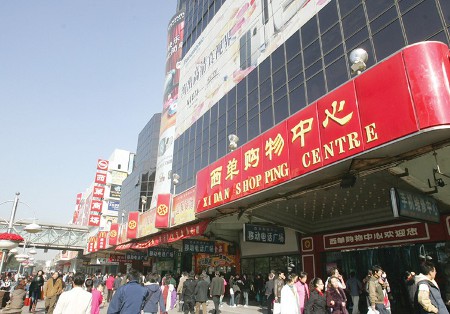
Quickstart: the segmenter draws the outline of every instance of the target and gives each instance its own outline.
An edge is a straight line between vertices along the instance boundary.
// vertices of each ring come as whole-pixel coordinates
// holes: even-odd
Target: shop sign
[[[147,260],[147,253],[141,252],[127,252],[125,255],[126,259],[130,261],[140,261]]]
[[[187,238],[195,236],[199,236],[204,233],[208,225],[209,221],[205,220],[195,224],[185,226],[181,228],[175,229],[168,232],[162,233],[153,237],[148,240],[143,242],[133,243],[132,248],[135,249],[141,249],[158,246],[162,244],[171,243]]]
[[[203,268],[209,266],[217,267],[222,266],[231,266],[235,265],[236,261],[234,256],[232,256],[221,254],[209,255],[203,254],[199,254],[197,258],[197,262],[200,267]]]
[[[130,239],[134,239],[137,237],[137,233],[139,217],[139,212],[131,212],[128,214],[127,233],[127,238]]]
[[[171,227],[186,223],[191,222],[195,220],[195,203],[196,191],[194,187],[174,197],[171,211],[170,212],[170,225]]]
[[[148,210],[143,213],[139,215],[139,220],[138,231],[139,237],[143,237],[152,234],[157,233],[159,230],[155,227],[156,209],[157,208],[153,208],[153,209]]]
[[[429,196],[398,189],[392,187],[390,191],[391,199],[391,203],[393,211],[394,217],[401,217],[410,218],[416,220],[420,220],[429,222],[440,223],[440,214],[438,209],[436,200]]]
[[[130,256],[133,257],[130,259],[127,253],[127,255],[110,254],[109,261],[110,262],[130,263],[137,260],[142,261],[146,260],[147,259],[135,259],[135,257],[134,256]]]
[[[190,239],[184,239],[182,245],[184,254],[185,253],[207,253],[214,254],[215,252],[215,242],[213,241],[209,241]]]
[[[118,240],[119,224],[117,223],[112,223],[110,227],[109,236],[109,245],[117,245]]]
[[[323,236],[324,246],[324,250],[330,250],[343,249],[373,246],[399,244],[410,242],[416,242],[430,239],[428,227],[427,223],[414,222],[407,223],[370,228],[326,235]]]
[[[157,197],[157,205],[156,212],[155,227],[158,228],[165,228],[169,227],[169,211],[171,200],[172,195],[170,194],[159,194]]]
[[[127,172],[116,171],[112,171],[111,174],[111,179],[110,183],[116,185],[122,185],[123,181],[127,178],[128,175]]]
[[[109,200],[108,203],[108,210],[111,211],[118,211],[119,209],[120,203],[119,201],[115,201]]]
[[[107,178],[107,174],[102,172],[97,172],[95,176],[95,180],[94,182],[98,184],[105,185],[106,183]]]
[[[254,242],[272,244],[285,244],[285,231],[283,227],[269,226],[250,224],[244,224],[244,242]]]
[[[106,249],[106,243],[108,232],[106,231],[100,231],[97,236],[98,240],[97,238],[98,243],[97,246],[98,250]]]
[[[90,238],[89,236],[87,250],[89,253],[97,251],[97,236],[91,236]]]
[[[108,170],[109,162],[110,161],[106,160],[98,159],[97,166],[97,170],[107,171]]]
[[[151,257],[171,258],[174,258],[175,256],[175,251],[173,248],[157,247],[153,247],[148,249],[148,256]]]
[[[117,185],[113,184],[110,187],[110,197],[113,198],[120,198],[121,192],[121,185]]]
[[[448,47],[438,43],[424,43],[420,45],[408,47],[321,98],[246,144],[206,167],[197,173],[196,200],[196,214],[200,213],[266,189],[273,186],[362,153],[398,139],[438,125],[446,125],[450,123],[450,115],[444,104],[448,104],[449,93],[437,93],[431,87],[436,81],[449,83],[446,74],[448,61],[444,64],[443,60],[447,60]],[[436,74],[433,78],[433,83],[428,83],[426,74],[422,71],[421,60],[428,63],[426,69]],[[429,119],[425,113],[433,113]],[[430,62],[429,54],[435,56]],[[438,115],[434,112],[446,112]]]

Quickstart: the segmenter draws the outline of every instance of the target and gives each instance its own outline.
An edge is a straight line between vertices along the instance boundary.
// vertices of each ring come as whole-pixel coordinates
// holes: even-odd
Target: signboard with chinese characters
[[[176,252],[173,248],[159,247],[153,247],[148,249],[148,257],[152,257],[169,258],[173,258],[176,256],[175,253]]]
[[[390,190],[391,198],[391,203],[393,211],[394,217],[401,217],[410,218],[416,220],[420,220],[429,222],[440,223],[440,214],[438,209],[436,200],[429,196],[398,189],[393,188]]]
[[[116,171],[112,171],[110,177],[110,181],[109,183],[117,185],[122,185],[123,181],[126,179],[128,175],[127,172]]]
[[[407,223],[384,226],[351,231],[331,234],[323,236],[324,246],[324,250],[330,250],[354,248],[387,244],[385,245],[402,244],[409,242],[418,242],[422,240],[429,240],[430,236],[427,223],[412,222],[411,223]]]
[[[106,183],[107,178],[107,174],[106,173],[98,172],[97,172],[95,176],[95,183],[105,185]]]
[[[244,241],[249,242],[255,242],[273,244],[285,244],[285,230],[281,227],[250,224],[244,224]]]
[[[127,252],[125,255],[127,260],[131,260],[140,261],[147,260],[147,253],[141,252]]]
[[[214,254],[215,252],[215,245],[214,241],[209,241],[190,239],[185,239],[182,244],[183,252],[186,253],[207,253]]]
[[[449,108],[450,92],[436,93],[436,89],[431,87],[438,81],[442,90],[449,91],[443,84],[448,84],[448,47],[443,44],[430,42],[408,47],[314,102],[264,133],[204,168],[197,173],[196,198],[196,214],[215,208],[309,173],[313,171],[368,152],[383,145],[414,134],[420,136],[421,132],[440,125],[447,127],[450,123],[450,112]],[[428,70],[437,73],[432,83],[417,59],[428,63]],[[397,153],[406,152],[406,148],[396,147]],[[431,61],[429,54],[434,56]]]
[[[195,219],[195,187],[194,187],[174,197],[171,211],[170,212],[170,227],[176,226],[182,224],[196,220]]]
[[[128,253],[124,255],[114,254],[110,254],[109,261],[112,262],[128,263],[132,263],[134,261],[143,261],[147,260],[147,256],[145,255],[137,255],[137,253]]]
[[[108,203],[108,210],[113,211],[117,211],[119,210],[120,202],[118,201],[109,200]]]

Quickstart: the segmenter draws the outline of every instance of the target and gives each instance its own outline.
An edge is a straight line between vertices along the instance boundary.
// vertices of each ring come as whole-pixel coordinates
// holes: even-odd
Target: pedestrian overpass
[[[63,225],[38,222],[42,229],[39,233],[28,233],[23,228],[34,221],[25,221],[15,222],[13,227],[16,233],[20,234],[25,240],[20,246],[26,245],[27,246],[35,246],[35,248],[61,250],[69,250],[73,251],[86,249],[87,239],[89,231],[87,226],[67,225]],[[4,221],[0,221],[0,233],[7,232],[8,227],[8,223]]]

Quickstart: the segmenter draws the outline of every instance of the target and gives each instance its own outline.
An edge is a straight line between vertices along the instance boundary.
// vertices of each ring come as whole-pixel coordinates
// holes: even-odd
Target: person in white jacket
[[[63,292],[59,298],[53,313],[56,314],[65,314],[69,313],[74,314],[91,314],[92,294],[84,290],[83,287],[85,277],[82,273],[77,273],[74,277],[73,281],[74,287],[69,291]]]
[[[286,283],[281,290],[281,314],[299,314],[299,310],[298,295],[295,285],[296,280],[298,279],[298,275],[291,273],[293,274],[288,275],[286,279]]]

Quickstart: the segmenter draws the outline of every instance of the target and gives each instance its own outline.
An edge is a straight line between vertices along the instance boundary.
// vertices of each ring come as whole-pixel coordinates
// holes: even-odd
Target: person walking
[[[441,292],[437,283],[435,280],[435,277],[437,273],[436,269],[433,263],[429,262],[425,262],[421,267],[421,274],[425,276],[417,276],[416,287],[417,285],[417,291],[415,295],[415,303],[416,313],[429,313],[450,314],[442,298]]]
[[[149,293],[147,289],[139,284],[140,273],[133,269],[128,272],[127,277],[127,283],[119,288],[113,296],[108,308],[107,314],[129,314],[140,313],[142,309],[143,304],[147,297]]]
[[[91,314],[99,314],[100,312],[100,307],[103,301],[103,297],[101,291],[93,287],[93,280],[88,278],[85,282],[86,291],[92,294],[91,310]]]
[[[373,310],[377,310],[381,314],[387,314],[389,313],[384,305],[384,296],[383,289],[387,286],[382,279],[382,275],[383,271],[380,266],[376,265],[372,267],[372,275],[368,283],[369,297],[370,305]]]
[[[242,293],[243,299],[243,303],[244,307],[248,307],[249,298],[249,294],[251,285],[251,281],[250,280],[247,276],[246,274],[243,274],[241,279],[242,285],[240,288]]]
[[[48,279],[44,293],[45,297],[45,310],[47,314],[52,314],[54,310],[59,297],[63,291],[63,285],[62,280],[59,276],[59,273],[55,271],[50,279]]]
[[[313,289],[310,294],[310,298],[308,300],[305,305],[304,314],[327,314],[327,308],[326,303],[327,303],[325,294],[324,293],[324,284],[321,278],[314,278],[311,283]]]
[[[190,272],[188,278],[184,283],[183,285],[182,296],[181,296],[184,303],[183,304],[183,309],[185,314],[190,313],[194,314],[195,300],[195,290],[197,285],[197,281],[195,279],[195,274],[194,272]]]
[[[53,314],[65,314],[69,313],[74,314],[91,314],[92,294],[84,290],[82,286],[84,285],[85,276],[80,273],[76,273],[73,279],[73,288],[69,291],[62,293],[58,300],[55,308]]]
[[[279,271],[277,276],[274,280],[274,298],[276,303],[280,303],[281,297],[281,289],[284,287],[285,283],[285,276],[284,272]]]
[[[105,283],[107,291],[107,301],[108,303],[111,302],[112,297],[114,288],[114,283],[115,279],[113,275],[111,274],[110,273],[108,278],[107,278]]]
[[[215,277],[211,280],[210,287],[210,296],[212,297],[214,305],[214,314],[218,314],[219,310],[220,296],[224,295],[225,290],[224,287],[224,280],[221,276],[220,278],[220,274],[217,270],[215,273]]]
[[[188,274],[185,270],[180,277],[177,289],[178,305],[177,304],[178,309],[178,312],[182,312],[182,303],[183,305],[181,298],[182,291],[185,280],[186,281],[188,277]]]
[[[359,297],[362,290],[362,283],[356,277],[356,275],[354,271],[352,271],[351,270],[349,279],[347,281],[347,287],[351,296],[353,305],[352,314],[359,314],[359,308],[358,310],[359,301]]]
[[[274,288],[274,281],[275,275],[274,271],[271,271],[268,276],[268,280],[265,284],[265,294],[267,301],[268,314],[272,314],[274,298],[275,297]]]
[[[194,297],[196,302],[195,307],[195,314],[199,314],[200,312],[200,307],[202,307],[202,314],[207,314],[207,304],[209,288],[209,284],[208,283],[205,279],[205,275],[201,274],[199,280],[196,285],[195,290]]]
[[[41,297],[41,294],[42,288],[44,284],[43,271],[39,270],[35,277],[32,280],[28,289],[30,298],[31,298],[29,307],[29,311],[31,312],[35,312],[35,309],[38,301]]]
[[[148,275],[145,282],[144,286],[148,291],[148,295],[144,301],[143,310],[143,314],[158,314],[158,304],[161,313],[168,314],[165,307],[163,295],[160,287],[158,283],[159,278],[157,274],[153,273]]]
[[[331,313],[336,314],[349,314],[346,308],[347,300],[344,290],[340,286],[340,279],[333,276],[329,278],[330,285],[327,290],[326,295],[327,306],[331,309]]]
[[[288,275],[286,283],[282,288],[280,292],[280,296],[279,301],[280,299],[281,314],[299,314],[298,297],[297,290],[295,286],[295,281],[297,278],[296,274],[293,273]]]
[[[307,273],[305,272],[301,272],[299,276],[297,281],[295,282],[295,286],[297,291],[299,302],[299,314],[303,314],[304,312],[305,305],[310,296],[310,294],[309,287],[307,283]]]
[[[10,295],[10,301],[8,301],[5,307],[1,311],[1,313],[22,313],[22,309],[24,305],[24,300],[26,293],[25,288],[26,284],[26,280],[20,280],[13,290]]]
[[[115,278],[113,284],[113,296],[119,288],[120,288],[122,279],[121,277],[121,273],[118,273]]]

